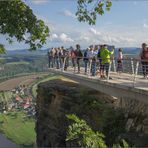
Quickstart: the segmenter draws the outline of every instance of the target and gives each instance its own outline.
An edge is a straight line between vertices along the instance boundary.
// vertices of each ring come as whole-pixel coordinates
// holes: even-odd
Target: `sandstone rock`
[[[67,116],[64,115],[73,113],[78,115],[81,119],[81,117],[87,121],[95,130],[99,130],[100,119],[99,118],[101,114],[102,109],[100,109],[94,110],[91,106],[91,100],[95,98],[96,98],[101,102],[112,103],[112,97],[97,91],[84,87],[81,86],[76,83],[69,82],[58,80],[54,80],[48,82],[42,83],[38,86],[38,90],[37,101],[36,109],[37,113],[36,112],[37,120],[36,126],[37,138],[37,143],[38,147],[78,147],[78,146],[75,141],[69,142],[65,141],[66,137],[66,133],[69,122],[66,117]]]
[[[128,120],[126,124],[126,130],[129,131],[130,131],[130,129],[133,125],[133,119],[128,119]]]

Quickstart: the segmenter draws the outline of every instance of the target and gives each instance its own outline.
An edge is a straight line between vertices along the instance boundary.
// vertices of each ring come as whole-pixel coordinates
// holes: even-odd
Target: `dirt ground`
[[[42,76],[48,75],[48,73],[43,73],[45,74],[37,74],[25,76],[14,78],[13,78],[9,80],[3,81],[5,82],[0,83],[0,91],[5,91],[14,89],[16,86],[21,85],[29,85],[34,81],[35,81],[37,77]]]

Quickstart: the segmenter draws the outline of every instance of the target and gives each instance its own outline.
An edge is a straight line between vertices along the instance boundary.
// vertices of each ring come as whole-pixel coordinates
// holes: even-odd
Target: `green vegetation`
[[[11,101],[14,96],[15,98],[15,96],[12,92],[8,91],[3,91],[5,92],[0,92],[0,102],[3,102],[1,101],[6,102]]]
[[[79,21],[88,22],[90,26],[91,25],[95,25],[97,17],[97,15],[103,15],[106,9],[106,11],[109,11],[112,5],[112,4],[111,0],[78,0],[78,5],[76,15],[77,16]]]
[[[32,89],[32,93],[33,97],[36,97],[37,95],[37,87],[39,83],[41,83],[52,80],[60,78],[63,78],[60,76],[56,76],[58,75],[54,76],[50,75],[48,76],[44,78],[43,78],[37,82],[36,81],[34,85],[33,83]]]
[[[34,145],[35,143],[36,138],[36,134],[34,130],[35,126],[35,124],[34,119],[24,118],[26,117],[25,113],[21,112],[10,112],[6,114],[0,114],[0,131],[5,134],[5,136],[9,139],[10,139],[15,143],[21,145]]]
[[[87,148],[96,148],[100,147],[101,148],[105,148],[107,147],[103,139],[104,139],[104,135],[103,134],[98,132],[94,132],[87,124],[84,120],[78,118],[76,115],[72,114],[73,115],[67,115],[67,118],[72,120],[76,123],[74,123],[68,127],[68,132],[66,140],[68,141],[69,140],[76,140],[79,146]]]
[[[30,56],[26,55],[11,55],[11,59],[5,59],[5,61],[3,61],[3,66],[2,64],[3,70],[0,71],[0,79],[5,79],[9,77],[13,77],[19,74],[24,73],[40,72],[44,72],[48,70],[47,67],[47,63],[48,61],[46,55],[28,55]],[[8,55],[4,56],[7,57],[7,56]],[[9,55],[8,56],[9,58]]]
[[[29,62],[23,61],[19,62],[11,62],[5,64],[7,65],[22,65],[29,64]]]
[[[106,137],[101,133],[97,131],[95,133],[86,122],[85,120],[79,119],[76,115],[72,114],[69,115],[67,115],[67,118],[73,121],[73,123],[72,124],[68,126],[67,136],[66,137],[66,141],[73,140],[71,141],[75,140],[78,144],[79,146],[87,148],[106,148],[107,146],[104,139]],[[128,143],[123,139],[119,141],[121,142],[120,143],[114,144],[113,143],[113,148],[121,148],[121,147],[125,148],[129,147]]]
[[[78,114],[80,118],[86,120],[86,121],[91,128],[96,132],[97,131],[99,131],[105,135],[105,139],[104,137],[105,142],[108,147],[112,147],[114,143],[115,144],[116,144],[120,143],[122,136],[122,135],[126,134],[125,125],[126,125],[126,121],[123,110],[116,109],[115,110],[111,104],[110,100],[98,99],[99,92],[97,95],[93,90],[87,91],[85,91],[87,90],[82,88],[80,89],[81,95],[77,96],[80,98],[79,101],[79,106],[78,104],[75,108],[76,112],[75,113],[77,116]],[[72,95],[76,95],[78,94],[74,94]]]
[[[6,49],[5,48],[3,44],[0,44],[0,54],[5,54]]]
[[[47,43],[46,42],[46,39],[49,35],[49,31],[48,26],[46,26],[42,20],[37,19],[37,18],[33,13],[32,9],[28,6],[21,0],[14,0],[12,1],[1,1],[0,6],[0,33],[2,34],[6,34],[11,38],[8,38],[9,43],[12,43],[12,38],[14,37],[16,38],[18,42],[25,41],[25,43],[30,45],[30,49],[32,49],[41,48],[43,44]]]

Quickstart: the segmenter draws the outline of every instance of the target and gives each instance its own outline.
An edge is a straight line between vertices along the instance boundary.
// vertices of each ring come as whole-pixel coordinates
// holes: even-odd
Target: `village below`
[[[35,118],[36,113],[35,108],[36,102],[36,98],[37,92],[36,94],[37,85],[38,83],[50,80],[56,78],[56,75],[54,78],[52,74],[46,73],[41,73],[37,74],[31,74],[28,76],[16,77],[14,78],[1,83],[0,89],[3,88],[7,90],[0,91],[0,132],[2,133],[15,144],[23,146],[31,146],[31,147],[36,145],[36,139],[35,124],[36,116]],[[10,84],[13,82],[14,86]]]

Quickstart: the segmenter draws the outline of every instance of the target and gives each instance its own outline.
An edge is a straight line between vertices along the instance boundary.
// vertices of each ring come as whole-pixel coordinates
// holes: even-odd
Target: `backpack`
[[[87,49],[84,53],[84,60],[83,58],[84,62],[86,60],[88,60],[87,53],[88,52]]]

